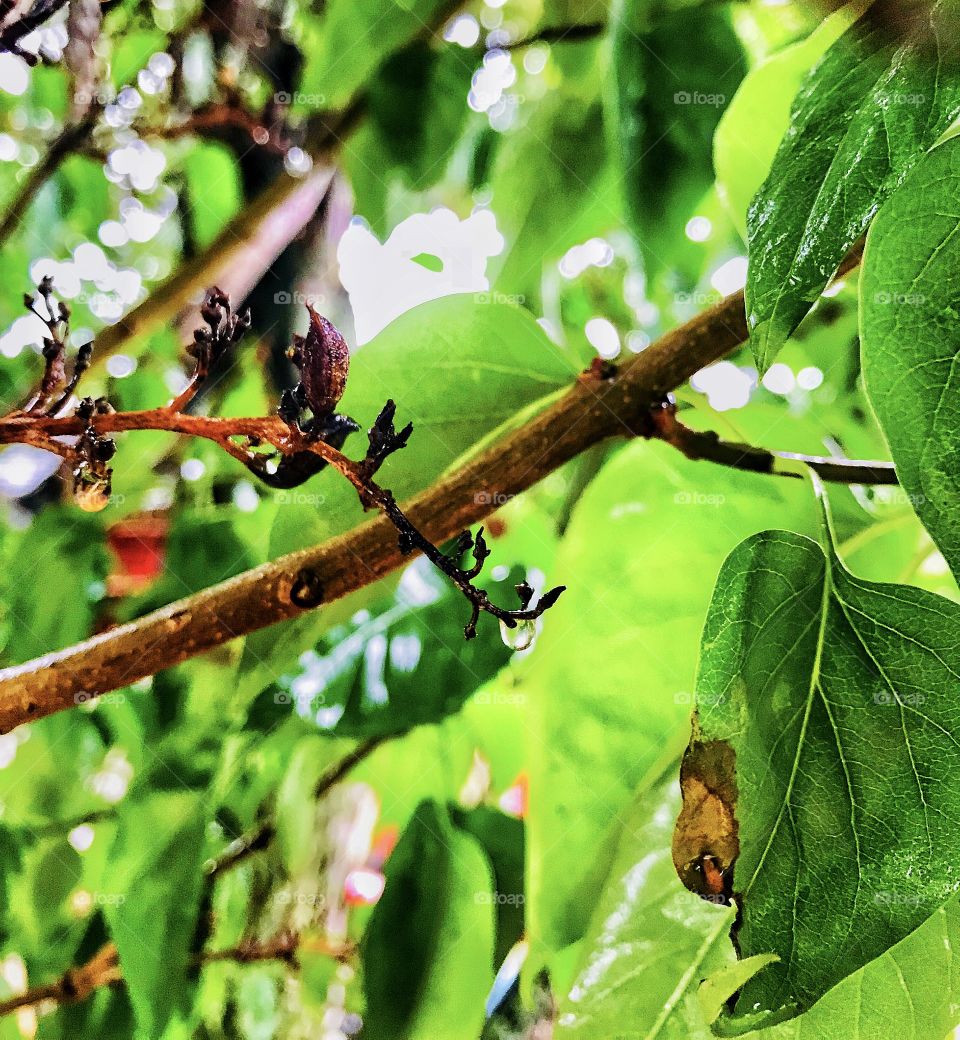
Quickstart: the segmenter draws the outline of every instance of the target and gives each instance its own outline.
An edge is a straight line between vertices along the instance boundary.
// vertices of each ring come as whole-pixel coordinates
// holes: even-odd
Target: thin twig
[[[606,23],[599,22],[595,23],[579,23],[568,25],[547,26],[536,31],[527,36],[500,45],[503,50],[516,50],[540,44],[553,44],[584,41],[598,38],[603,35],[607,28]]]
[[[893,485],[899,482],[893,463],[884,461],[858,461],[780,451],[773,451],[753,446],[723,441],[713,432],[703,432],[692,430],[677,419],[675,406],[665,402],[651,410],[652,426],[651,436],[670,444],[692,460],[704,460],[737,469],[758,473],[798,478],[803,476],[802,470],[794,466],[783,466],[784,461],[803,464],[817,472],[824,480],[838,483],[862,485]]]
[[[275,830],[272,820],[264,820],[247,833],[231,842],[215,860],[211,861],[207,869],[208,878],[215,879],[237,866],[253,854],[266,848],[274,838]],[[401,734],[375,736],[359,743],[345,755],[327,769],[321,776],[314,791],[314,797],[318,800],[322,798],[360,763],[370,756],[375,750],[388,740]]]
[[[21,1009],[47,1003],[66,1005],[84,1001],[97,989],[122,983],[123,979],[117,949],[113,942],[108,942],[97,951],[90,960],[81,965],[67,969],[61,977],[53,982],[29,988],[24,992],[0,1002],[0,1018]],[[282,931],[267,940],[247,939],[233,947],[217,950],[204,951],[195,957],[193,963],[198,967],[213,963],[232,962],[238,964],[260,963],[275,960],[280,961],[294,968],[298,967],[297,953],[303,948],[345,962],[350,961],[355,951],[351,944],[336,946],[312,939],[306,941],[296,932]]]
[[[86,140],[95,121],[95,111],[91,110],[79,122],[65,127],[51,143],[41,161],[31,169],[16,195],[0,218],[0,244],[4,243],[17,227],[35,197],[46,182],[56,171],[62,162],[77,149]]]

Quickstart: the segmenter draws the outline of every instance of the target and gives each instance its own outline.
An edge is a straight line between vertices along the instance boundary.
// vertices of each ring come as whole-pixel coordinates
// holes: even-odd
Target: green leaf
[[[880,211],[869,234],[861,286],[861,336],[863,368],[868,394],[889,444],[901,483],[920,517],[954,571],[960,575],[960,487],[955,462],[960,433],[956,404],[955,356],[960,348],[960,295],[955,274],[960,254],[960,214],[956,202],[960,188],[960,139],[953,138],[930,153]]]
[[[331,759],[330,744],[313,735],[309,735],[297,743],[276,797],[275,825],[282,862],[290,876],[297,877],[310,865],[317,853],[312,838],[316,829],[317,803],[316,789],[319,781]]]
[[[113,867],[111,900],[103,907],[111,937],[116,944],[123,974],[134,1009],[139,1036],[152,1040],[162,1035],[169,1021],[188,1006],[192,986],[189,977],[193,938],[196,930],[203,876],[204,842],[207,816],[203,795],[184,791],[148,790],[124,803],[111,860]]]
[[[734,909],[705,901],[683,888],[675,872],[669,851],[670,835],[679,805],[679,791],[673,775],[636,799],[623,813],[622,835],[608,881],[596,905],[584,945],[584,954],[571,990],[559,1007],[555,1040],[595,1040],[602,1037],[643,1040],[707,1040],[709,1033],[696,990],[702,978],[736,962],[727,933],[735,917]]]
[[[734,910],[695,898],[683,888],[671,863],[667,845],[680,800],[673,780],[638,798],[626,814],[616,860],[593,917],[574,985],[559,1007],[555,1040],[588,1040],[611,1036],[632,1040],[712,1040],[702,999],[738,965],[726,935]],[[884,954],[838,984],[806,1013],[788,1022],[747,1034],[750,1040],[888,1040],[892,1036],[943,1038],[960,1019],[960,971],[953,951],[960,945],[960,897],[954,897],[914,932]]]
[[[674,12],[657,19],[652,31],[643,31],[650,7],[649,0],[624,0],[617,10],[613,28],[616,127],[619,146],[619,168],[630,226],[640,245],[648,272],[669,264],[674,247],[685,242],[682,229],[713,182],[712,139],[722,113],[747,71],[742,47],[725,10],[703,6]],[[695,37],[698,46],[689,46]]]
[[[862,12],[866,0],[856,0],[830,15],[806,39],[786,47],[750,71],[746,76],[721,117],[714,136],[714,160],[718,192],[728,209],[739,233],[746,241],[747,213],[750,203],[768,175],[780,142],[788,128],[793,101],[805,77],[827,50]]]
[[[694,687],[695,652],[715,578],[727,554],[747,534],[763,529],[775,515],[785,523],[814,525],[808,495],[798,481],[779,481],[683,459],[676,451],[658,444],[634,443],[617,454],[590,484],[575,510],[554,567],[569,589],[547,616],[520,690],[530,701],[530,776],[528,928],[535,939],[557,950],[583,936],[593,902],[608,869],[619,814],[627,808],[637,788],[689,715]]]
[[[103,597],[107,565],[102,518],[67,507],[48,507],[35,517],[27,529],[6,540],[3,574],[4,606],[8,635],[4,656],[7,663],[18,663],[81,640],[91,634],[96,603]]]
[[[300,658],[301,670],[281,680],[273,703],[295,704],[299,714],[312,719],[330,735],[363,738],[401,733],[417,725],[438,722],[457,711],[482,683],[493,677],[512,656],[495,622],[479,625],[476,639],[464,641],[463,630],[470,609],[460,592],[426,561],[418,561],[406,572],[394,597],[372,614],[368,610],[345,625],[334,628],[315,647]],[[495,601],[515,602],[514,586],[524,578],[520,570],[501,581],[480,581]]]
[[[199,142],[191,150],[184,162],[187,191],[189,226],[197,247],[206,248],[241,209],[243,202],[243,193],[240,177],[240,168],[232,151],[220,144]]]
[[[463,129],[469,112],[467,98],[476,61],[459,45],[445,44],[438,48],[423,41],[417,41],[390,58],[369,88],[368,103],[372,122],[378,133],[376,144],[380,167],[377,172],[382,178],[384,159],[402,169],[411,188],[422,191],[439,180]]]
[[[960,112],[960,45],[954,13],[945,0],[931,8],[930,21],[899,47],[881,22],[857,23],[836,42],[807,77],[795,100],[789,128],[774,160],[773,166],[748,213],[749,269],[746,296],[753,351],[759,368],[765,372],[788,336],[818,298],[847,251],[858,240],[881,205]]]
[[[469,810],[451,809],[456,826],[474,837],[486,853],[494,873],[494,897],[496,912],[496,944],[493,955],[492,967],[497,970],[513,946],[523,938],[525,893],[524,878],[524,844],[525,828],[523,820],[486,805],[480,805]]]
[[[794,533],[766,530],[736,547],[720,574],[704,631],[694,734],[681,774],[685,803],[673,845],[680,876],[693,888],[712,892],[705,866],[730,875],[738,908],[737,943],[742,957],[773,952],[780,958],[746,984],[725,1027],[732,1032],[769,1024],[801,1013],[836,984],[917,928],[958,889],[951,850],[960,820],[960,799],[951,780],[960,761],[960,710],[954,696],[960,664],[960,611],[956,605],[920,589],[862,581],[846,571],[833,550]]]
[[[491,984],[494,928],[490,868],[474,839],[453,826],[446,809],[431,802],[421,803],[386,866],[386,887],[370,919],[361,947],[366,1008],[363,1033],[370,1040],[476,1040],[484,1021],[484,1001]]]
[[[583,85],[564,81],[536,103],[526,123],[508,134],[498,147],[490,183],[497,221],[507,243],[494,284],[500,292],[517,295],[531,303],[539,297],[541,279],[545,265],[560,258],[572,246],[618,225],[621,217],[612,182],[613,169],[607,159],[598,71],[594,71]]]
[[[347,102],[359,88],[369,82],[386,58],[422,34],[444,8],[444,0],[394,0],[384,3],[379,0],[331,0],[323,6],[323,16],[306,15],[298,43],[307,59],[298,94],[293,100],[302,109],[337,109]]]

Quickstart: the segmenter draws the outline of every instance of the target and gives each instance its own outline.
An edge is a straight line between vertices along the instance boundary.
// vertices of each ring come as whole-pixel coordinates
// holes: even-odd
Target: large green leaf
[[[223,228],[239,211],[243,203],[243,189],[240,178],[240,168],[232,152],[222,144],[204,142],[197,143],[185,158],[183,166],[189,203],[189,229],[198,248],[206,248]]]
[[[880,20],[857,23],[835,43],[807,77],[795,100],[790,125],[768,175],[748,213],[749,269],[747,285],[747,311],[754,354],[761,371],[767,368],[784,342],[817,299],[849,248],[859,239],[879,207],[960,112],[960,38],[957,34],[956,11],[944,0],[931,8],[930,22],[899,46]]]
[[[733,1032],[772,1023],[804,1011],[832,987],[916,929],[957,890],[952,851],[960,825],[960,797],[952,780],[960,761],[960,708],[955,697],[960,670],[960,610],[949,601],[915,588],[862,581],[845,570],[825,532],[825,547],[792,532],[767,531],[749,538],[730,555],[719,577],[704,632],[693,739],[681,770],[685,803],[673,845],[677,867],[689,887],[714,892],[721,871],[739,907],[735,938],[742,957],[775,952],[779,959],[746,984],[726,1025]]]
[[[6,634],[5,663],[18,663],[73,643],[91,634],[96,603],[103,597],[107,563],[102,519],[71,508],[50,506],[35,517],[29,527],[7,540],[4,546],[5,560],[2,577]]]
[[[657,19],[652,30],[648,30],[650,0],[625,0],[617,7],[613,30],[616,122],[620,173],[629,221],[642,250],[648,270],[668,264],[673,246],[684,243],[683,227],[714,180],[712,161],[712,138],[725,107],[736,91],[747,69],[742,47],[725,10],[707,7],[682,9]],[[691,38],[698,40],[695,49],[690,46]]]
[[[440,179],[469,114],[467,98],[476,62],[462,47],[450,44],[438,48],[417,40],[388,61],[369,89],[370,115],[376,134],[374,144],[377,165],[376,178],[382,179],[384,159],[400,168],[413,189],[423,190]]]
[[[786,47],[750,71],[725,110],[714,134],[714,164],[716,171],[718,192],[728,208],[738,231],[746,239],[746,222],[749,205],[766,178],[781,140],[788,128],[793,100],[805,77],[814,65],[862,11],[866,0],[859,0],[834,13],[804,40]]]
[[[861,287],[861,326],[863,367],[868,393],[891,449],[901,482],[919,515],[955,572],[960,573],[960,485],[955,461],[960,443],[960,413],[957,408],[956,354],[960,348],[960,287],[955,274],[960,257],[960,209],[960,139],[954,138],[928,155],[879,213],[869,235]]]
[[[576,508],[554,567],[569,589],[546,617],[521,690],[531,703],[528,927],[535,938],[556,950],[581,938],[596,894],[604,878],[620,819],[640,782],[664,752],[664,746],[688,718],[694,686],[695,653],[714,580],[727,554],[742,538],[767,526],[772,517],[813,529],[813,512],[799,481],[780,481],[686,460],[664,445],[636,443],[618,453],[592,482]]]
[[[559,1006],[556,1040],[592,1040],[617,1037],[621,1040],[707,1040],[709,1032],[697,999],[697,987],[704,977],[731,964],[735,956],[727,935],[735,910],[705,901],[685,889],[677,877],[669,852],[670,835],[679,805],[679,793],[674,776],[641,795],[625,813],[620,844],[607,883],[596,906],[586,940],[583,960],[568,996]]]
[[[570,994],[559,1004],[556,1040],[593,1040],[597,1037],[616,1037],[621,1040],[710,1040],[712,1034],[698,993],[703,979],[722,980],[734,965],[734,952],[726,934],[734,910],[711,902],[692,899],[677,877],[666,845],[679,804],[679,791],[672,781],[638,797],[625,820],[617,856],[588,932],[583,959]],[[960,970],[953,952],[960,942],[960,898],[954,897],[915,932],[833,988],[806,1013],[790,1021],[747,1034],[750,1040],[885,1040],[896,1035],[923,1038],[942,1038],[960,1019]]]
[[[420,804],[387,865],[385,891],[371,918],[362,943],[364,986],[367,1004],[363,1034],[371,1040],[476,1040],[484,1020],[484,1001],[492,979],[494,917],[490,867],[475,840],[452,825],[447,809],[429,801]]]
[[[581,81],[566,76],[556,88],[537,101],[525,124],[510,132],[498,147],[491,179],[494,212],[507,243],[494,285],[501,292],[537,300],[545,265],[560,258],[572,246],[620,224],[621,214],[612,183],[612,169],[607,160],[598,69],[593,68]]]

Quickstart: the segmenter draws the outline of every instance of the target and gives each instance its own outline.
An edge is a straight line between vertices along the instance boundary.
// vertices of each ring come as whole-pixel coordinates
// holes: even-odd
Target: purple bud
[[[349,366],[349,352],[346,342],[334,325],[308,305],[310,327],[305,337],[299,338],[296,344],[296,360],[300,368],[301,382],[307,404],[316,417],[328,415],[334,411],[345,390]]]

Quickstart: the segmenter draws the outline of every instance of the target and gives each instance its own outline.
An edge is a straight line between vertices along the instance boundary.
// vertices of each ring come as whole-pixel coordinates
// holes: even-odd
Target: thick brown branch
[[[121,977],[116,947],[110,942],[101,947],[85,964],[67,970],[61,977],[53,982],[28,989],[23,993],[0,1002],[0,1016],[7,1015],[20,1009],[47,1002],[53,1002],[61,1005],[80,1002],[88,998],[94,990],[117,983]]]

